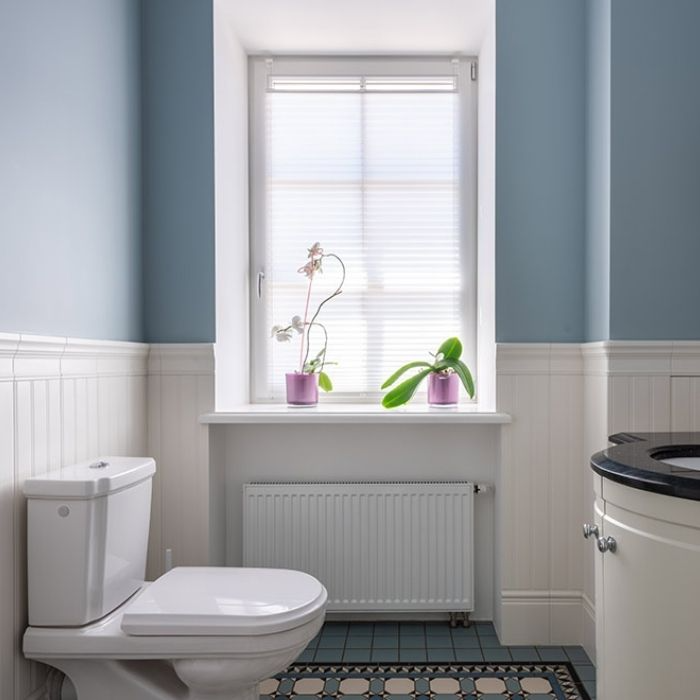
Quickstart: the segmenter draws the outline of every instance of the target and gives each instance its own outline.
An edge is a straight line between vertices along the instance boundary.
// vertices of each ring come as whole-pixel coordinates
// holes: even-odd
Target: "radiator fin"
[[[329,611],[467,611],[473,609],[473,484],[468,482],[345,483],[297,483],[245,484],[244,489],[244,565],[295,569],[308,572],[322,581],[329,591]]]

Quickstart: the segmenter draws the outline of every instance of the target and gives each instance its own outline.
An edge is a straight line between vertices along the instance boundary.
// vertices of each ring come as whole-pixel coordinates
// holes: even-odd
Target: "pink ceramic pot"
[[[446,374],[436,373],[432,372],[428,378],[429,382],[428,389],[428,404],[435,406],[452,406],[457,405],[459,394],[459,377],[454,373]]]
[[[315,406],[318,402],[318,376],[314,373],[299,373],[295,372],[286,374],[286,383],[287,403],[292,406]]]

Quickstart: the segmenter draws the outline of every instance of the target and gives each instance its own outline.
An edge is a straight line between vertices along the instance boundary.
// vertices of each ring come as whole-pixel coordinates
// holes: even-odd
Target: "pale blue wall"
[[[142,75],[144,184],[143,197],[145,338],[152,342],[211,342],[215,336],[214,236],[213,42],[211,0],[147,0],[143,5],[143,70]]]
[[[586,166],[586,300],[585,337],[589,342],[609,339],[610,327],[610,135],[611,86],[610,66],[611,52],[611,0],[587,0],[587,65],[586,88],[587,105]]]
[[[610,336],[615,339],[700,339],[700,129],[700,3],[696,0],[612,0],[611,243]]]
[[[496,333],[498,342],[580,341],[584,335],[585,120],[585,6],[582,0],[497,0],[496,127]]]
[[[132,340],[141,339],[140,147],[139,142],[139,8],[136,0],[2,0],[0,8],[0,331]]]
[[[142,5],[141,47],[138,0],[6,0],[0,6],[0,154],[0,233],[4,263],[0,283],[0,331],[169,342],[214,340],[214,248],[212,0],[149,0]],[[497,336],[500,341],[569,341],[610,338],[667,339],[700,338],[700,277],[694,269],[700,256],[700,45],[694,33],[700,23],[700,4],[693,0],[615,0],[609,15],[610,0],[497,0]],[[610,187],[604,186],[608,154]]]

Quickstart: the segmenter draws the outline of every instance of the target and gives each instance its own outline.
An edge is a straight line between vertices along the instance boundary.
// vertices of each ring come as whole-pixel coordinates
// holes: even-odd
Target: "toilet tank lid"
[[[29,478],[24,481],[23,488],[24,494],[30,498],[56,499],[69,498],[94,498],[106,495],[125,488],[151,477],[155,472],[155,460],[147,457],[131,457],[105,456],[70,465],[43,475]]]

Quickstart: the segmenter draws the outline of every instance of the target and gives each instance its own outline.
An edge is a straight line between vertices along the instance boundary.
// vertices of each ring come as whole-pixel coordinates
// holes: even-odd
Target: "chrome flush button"
[[[100,460],[89,465],[89,468],[94,469],[100,469],[105,468],[109,466],[109,462],[102,461]]]
[[[67,517],[70,513],[70,509],[67,505],[62,505],[58,507],[57,511],[59,516],[63,518]]]

